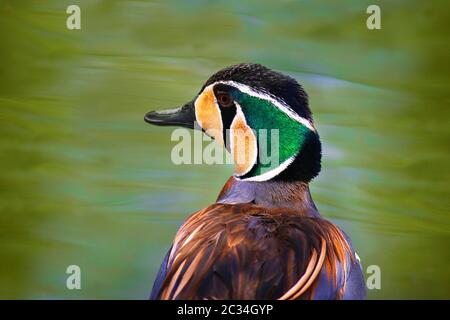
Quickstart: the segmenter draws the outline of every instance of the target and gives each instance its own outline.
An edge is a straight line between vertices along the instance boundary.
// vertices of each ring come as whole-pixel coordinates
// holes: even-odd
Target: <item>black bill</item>
[[[193,129],[195,120],[195,109],[192,101],[179,108],[167,110],[153,111],[148,112],[145,116],[144,120],[149,123],[154,125],[165,126],[179,126]]]

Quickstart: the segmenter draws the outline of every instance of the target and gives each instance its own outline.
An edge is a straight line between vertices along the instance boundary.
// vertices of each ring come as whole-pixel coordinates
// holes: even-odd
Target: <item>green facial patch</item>
[[[312,133],[311,130],[289,116],[269,101],[235,90],[232,94],[234,99],[239,103],[245,116],[247,123],[255,132],[258,143],[258,159],[254,168],[249,172],[250,176],[258,176],[279,166],[280,164],[299,153],[308,136]]]

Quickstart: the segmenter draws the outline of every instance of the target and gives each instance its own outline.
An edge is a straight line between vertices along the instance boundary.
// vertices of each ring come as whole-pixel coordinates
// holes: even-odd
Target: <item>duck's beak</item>
[[[195,120],[195,110],[193,101],[187,103],[182,107],[168,110],[150,111],[145,115],[144,120],[149,123],[154,125],[165,126],[179,126],[193,129]]]

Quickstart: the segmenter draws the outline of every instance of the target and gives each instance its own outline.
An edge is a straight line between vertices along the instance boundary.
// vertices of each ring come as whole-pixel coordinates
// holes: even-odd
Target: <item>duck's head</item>
[[[307,95],[295,79],[258,64],[238,64],[219,71],[208,79],[194,99],[180,108],[168,110],[148,112],[145,116],[145,121],[151,124],[169,126],[180,126],[193,128],[196,122],[200,128],[219,142],[224,143],[235,159],[235,177],[240,180],[253,181],[279,180],[308,182],[319,173],[321,166],[321,146],[318,134],[314,126]],[[263,146],[269,150],[263,150],[273,159],[273,152],[277,153],[277,163],[267,163],[263,161],[260,150]],[[275,143],[277,148],[273,150]]]

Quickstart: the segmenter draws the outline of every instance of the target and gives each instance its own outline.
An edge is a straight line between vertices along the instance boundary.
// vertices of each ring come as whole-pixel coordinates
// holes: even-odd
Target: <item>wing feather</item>
[[[177,234],[167,264],[167,271],[156,298],[161,299],[298,299],[311,298],[318,281],[318,277],[321,271],[327,272],[332,283],[336,283],[338,271],[344,269],[350,246],[338,228],[324,219],[306,217],[295,211],[264,208],[249,204],[235,205],[215,204],[189,217]]]

